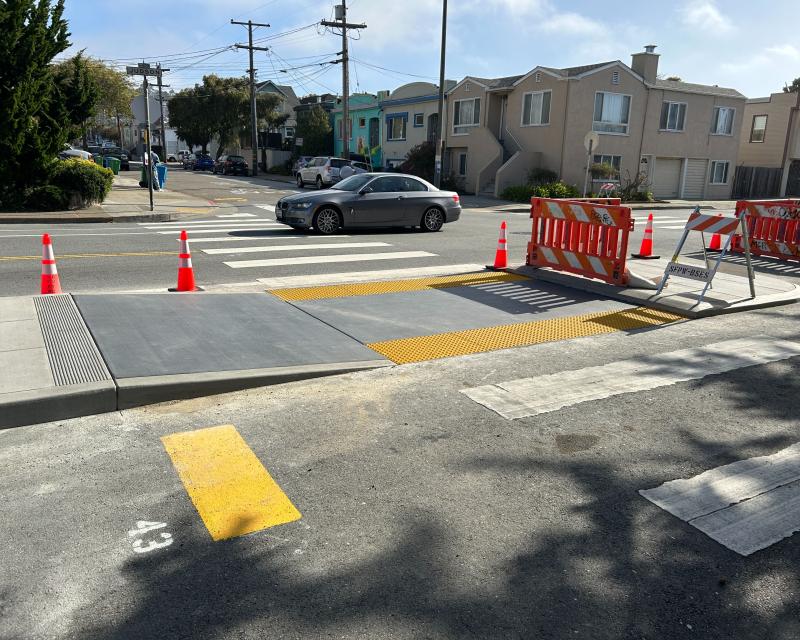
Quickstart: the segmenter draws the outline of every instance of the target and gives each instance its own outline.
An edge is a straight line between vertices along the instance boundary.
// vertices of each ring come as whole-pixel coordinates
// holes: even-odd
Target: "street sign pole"
[[[128,75],[139,75],[143,76],[143,93],[145,108],[146,130],[146,149],[147,171],[149,195],[150,211],[154,211],[153,188],[154,169],[152,158],[150,112],[149,105],[148,76],[156,77],[160,79],[160,69],[151,67],[149,63],[143,62],[136,66],[127,66],[126,71]]]

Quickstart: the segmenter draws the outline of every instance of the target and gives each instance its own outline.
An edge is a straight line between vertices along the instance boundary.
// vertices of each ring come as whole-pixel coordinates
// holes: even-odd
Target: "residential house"
[[[136,95],[131,102],[131,108],[133,115],[130,128],[130,137],[127,130],[123,127],[123,136],[126,149],[135,151],[135,156],[139,158],[143,157],[146,146],[146,109],[143,95]],[[158,147],[164,147],[161,138],[161,105],[156,95],[151,94],[148,101],[149,105],[151,132],[152,137],[151,144]],[[164,96],[163,104],[165,125],[164,131],[166,142],[166,153],[175,154],[182,148],[183,142],[178,139],[176,131],[169,124],[168,96]]]
[[[383,146],[384,165],[388,168],[397,166],[404,161],[410,149],[426,141],[434,143],[439,135],[438,114],[438,86],[427,82],[413,82],[400,87],[391,93],[390,97],[381,102],[385,127]],[[454,87],[456,81],[446,81],[445,85],[446,89]]]
[[[562,69],[538,66],[524,75],[493,79],[466,77],[448,93],[449,116],[446,169],[464,180],[466,191],[500,193],[508,186],[524,183],[529,170],[539,168],[552,170],[564,181],[582,188],[588,165],[601,164],[612,165],[618,177],[634,176],[643,171],[656,198],[724,199],[730,196],[745,100],[737,90],[657,78],[659,57],[652,45],[633,55],[631,67],[618,60]],[[583,140],[591,130],[599,134],[599,146],[589,159]]]
[[[380,91],[377,95],[366,93],[360,93],[352,94],[349,99],[349,127],[350,133],[348,145],[350,152],[369,158],[374,168],[383,167],[383,158],[381,142],[383,135],[381,127],[381,102],[389,97],[390,91]],[[333,111],[334,121],[334,155],[342,156],[345,148],[344,135],[346,134],[342,126],[343,119],[342,106],[338,105]]]
[[[773,93],[769,97],[746,100],[742,122],[742,131],[733,197],[800,197],[800,92],[784,93]]]
[[[276,108],[277,114],[286,114],[288,118],[285,123],[275,130],[281,134],[283,140],[295,138],[295,130],[297,123],[295,109],[300,103],[292,87],[287,85],[278,85],[270,80],[257,84],[257,93],[271,93],[276,95],[281,99]]]

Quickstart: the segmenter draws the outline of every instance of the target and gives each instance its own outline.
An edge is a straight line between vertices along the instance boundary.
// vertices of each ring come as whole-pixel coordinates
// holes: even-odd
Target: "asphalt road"
[[[797,441],[798,358],[571,406],[535,417],[508,421],[466,397],[459,390],[521,377],[554,373],[755,335],[797,338],[797,306],[677,324],[628,335],[621,333],[323,379],[0,432],[0,483],[2,490],[0,589],[3,638],[148,639],[368,638],[372,639],[473,638],[794,640],[800,636],[800,541],[797,533],[745,558],[644,499],[637,491],[753,456],[771,454]],[[297,521],[214,543],[160,441],[162,436],[231,423],[303,517]]]
[[[293,184],[252,178],[215,176],[173,169],[169,175],[169,189],[216,202],[220,207],[214,216],[188,219],[183,223],[145,224],[0,225],[0,296],[38,293],[42,232],[52,234],[63,289],[73,292],[162,290],[175,285],[177,262],[177,231],[183,226],[190,231],[197,282],[204,287],[251,283],[255,288],[261,278],[359,271],[379,271],[420,267],[490,263],[494,256],[500,223],[504,218],[509,224],[509,262],[522,264],[531,228],[527,214],[522,212],[498,212],[487,202],[465,196],[463,217],[458,222],[446,225],[440,233],[428,234],[409,229],[347,231],[346,237],[322,239],[314,234],[300,235],[290,228],[275,224],[272,205],[285,194],[296,190]],[[666,257],[672,254],[688,212],[684,210],[660,210],[655,212],[655,251]],[[328,255],[361,256],[358,261],[305,263],[301,259]],[[637,227],[631,237],[631,252],[638,250],[647,212],[637,212]],[[764,262],[765,271],[775,273],[778,266],[786,277],[800,276],[800,269]],[[274,261],[265,266],[236,268],[224,263],[266,259]],[[370,259],[372,254],[399,254],[386,260]],[[236,252],[254,247],[274,249],[270,251]],[[318,245],[312,249],[304,249],[302,245]],[[431,255],[417,256],[413,252],[424,252]],[[694,238],[695,251],[700,241]],[[331,249],[318,248],[322,243]]]

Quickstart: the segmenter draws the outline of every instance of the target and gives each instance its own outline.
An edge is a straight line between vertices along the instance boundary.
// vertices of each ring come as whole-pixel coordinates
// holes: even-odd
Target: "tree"
[[[177,136],[184,141],[191,150],[200,145],[204,154],[214,134],[214,125],[209,112],[205,108],[205,101],[202,87],[197,86],[182,90],[170,99],[168,103],[170,118],[170,123],[176,130]]]
[[[48,167],[66,142],[70,124],[67,110],[58,102],[59,95],[49,66],[55,56],[70,47],[67,22],[63,18],[65,0],[7,0],[0,5],[0,75],[0,197],[0,202],[7,203],[18,200],[24,189],[45,179]]]
[[[800,92],[800,77],[793,79],[792,83],[783,87],[783,92],[786,93]]]
[[[332,129],[328,114],[320,105],[315,105],[311,110],[298,112],[297,119],[296,137],[304,140],[301,148],[302,154],[315,156],[332,154],[333,144]]]
[[[86,147],[86,126],[95,115],[99,96],[99,89],[87,62],[83,57],[81,52],[69,60],[52,66],[53,81],[58,96],[53,107],[60,106],[66,110],[64,116],[72,125],[69,132],[69,139],[83,137]]]
[[[434,178],[435,146],[432,142],[426,141],[410,149],[403,163],[401,164],[400,169],[403,173],[408,173],[432,182]]]

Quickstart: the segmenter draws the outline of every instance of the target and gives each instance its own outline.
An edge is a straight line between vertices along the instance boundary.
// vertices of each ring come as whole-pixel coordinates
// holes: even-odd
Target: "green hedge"
[[[111,169],[104,168],[92,162],[78,159],[70,159],[54,164],[49,181],[50,185],[60,188],[67,194],[78,194],[85,205],[103,201],[110,191],[113,183],[113,173]]]
[[[517,185],[506,188],[501,194],[501,198],[516,202],[530,203],[531,197],[556,198],[574,198],[580,195],[578,190],[574,186],[566,184],[562,182],[552,182],[535,186],[531,185]]]
[[[59,211],[67,209],[69,205],[69,197],[61,188],[51,185],[35,187],[28,192],[24,204],[25,209],[39,211]]]

